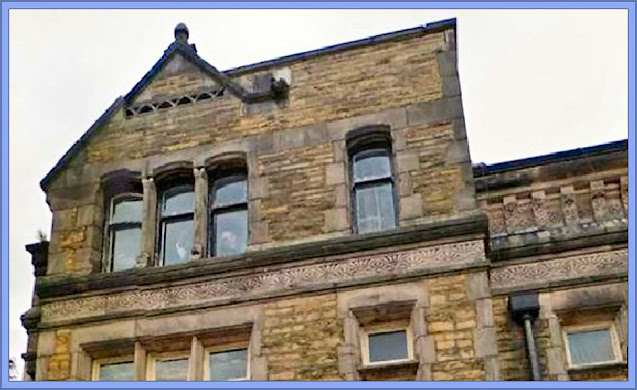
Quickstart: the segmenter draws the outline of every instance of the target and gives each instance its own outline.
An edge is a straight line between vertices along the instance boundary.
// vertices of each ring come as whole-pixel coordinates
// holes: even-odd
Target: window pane
[[[104,364],[100,365],[99,374],[99,381],[134,381],[134,366],[133,362],[121,362],[123,363]]]
[[[159,360],[155,362],[155,381],[187,381],[188,377],[188,364],[189,362],[187,358],[183,359],[171,360]]]
[[[404,359],[408,358],[407,340],[406,331],[399,331],[379,333],[369,335],[369,361],[374,362]]]
[[[163,248],[164,258],[164,265],[167,265],[183,263],[189,261],[194,238],[194,224],[192,219],[184,220],[165,222],[163,226],[164,238],[164,244]]]
[[[247,210],[239,210],[237,211],[231,211],[223,213],[215,214],[214,220],[215,224],[215,256],[225,256],[241,254],[246,251],[248,232],[247,216],[248,216]]]
[[[142,218],[142,199],[134,199],[128,198],[126,199],[121,199],[114,201],[113,214],[110,221],[111,223],[124,222],[140,222]]]
[[[392,188],[392,184],[387,182],[356,188],[355,199],[356,197],[356,212],[358,232],[363,233],[375,232],[393,229],[396,227]]]
[[[194,210],[194,193],[191,191],[184,191],[182,192],[178,192],[170,194],[166,194],[164,197],[164,201],[163,210],[162,216],[166,216],[175,215],[193,212]]]
[[[136,265],[136,258],[141,254],[141,228],[136,227],[128,229],[113,230],[112,242],[113,250],[113,271],[117,271],[132,268]]]
[[[606,362],[616,360],[612,346],[611,334],[609,329],[601,329],[599,330],[587,331],[568,333],[568,342],[570,350],[572,364],[578,365],[581,364],[587,364],[599,362]]]
[[[386,152],[380,152],[377,154],[373,154],[354,158],[354,178],[355,182],[364,181],[382,178],[387,178],[391,177],[390,160]]]
[[[216,207],[233,204],[242,203],[247,202],[247,183],[245,179],[241,178],[237,178],[230,181],[225,181],[222,179],[215,184],[214,201],[214,206]]]
[[[223,381],[235,379],[247,379],[247,349],[240,349],[215,353],[211,353],[209,357],[209,363],[210,381]]]

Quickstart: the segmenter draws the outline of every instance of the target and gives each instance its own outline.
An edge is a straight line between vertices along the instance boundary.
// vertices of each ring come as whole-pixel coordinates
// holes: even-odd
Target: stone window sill
[[[361,365],[357,368],[360,374],[369,373],[393,369],[400,369],[417,368],[420,363],[416,360],[409,360],[405,361],[384,363],[369,365]]]
[[[594,364],[568,368],[568,373],[575,373],[591,371],[607,369],[614,368],[618,368],[627,367],[628,364],[627,361],[622,361],[618,362],[614,362],[599,364]]]

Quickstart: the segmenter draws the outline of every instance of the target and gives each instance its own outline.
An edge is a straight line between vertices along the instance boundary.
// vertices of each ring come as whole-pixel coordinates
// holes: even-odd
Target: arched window
[[[397,216],[394,177],[393,173],[391,153],[391,138],[388,131],[376,129],[361,129],[352,133],[347,140],[350,159],[350,182],[352,191],[352,211],[355,229],[359,233],[368,233],[394,229],[397,225]]]
[[[158,262],[160,266],[184,263],[190,261],[190,254],[194,240],[195,195],[194,190],[194,179],[190,170],[180,172],[175,172],[158,178],[159,194],[158,238],[159,246],[158,251],[159,257]]]
[[[245,253],[248,242],[248,198],[247,175],[244,169],[228,171],[215,175],[210,190],[210,235],[210,246],[211,255],[219,257],[237,255]]]

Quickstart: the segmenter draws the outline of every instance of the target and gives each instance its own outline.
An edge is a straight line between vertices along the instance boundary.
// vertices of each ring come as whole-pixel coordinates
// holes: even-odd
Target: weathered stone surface
[[[179,306],[222,304],[232,301],[251,299],[270,294],[278,295],[299,287],[324,289],[326,284],[333,285],[355,283],[356,279],[374,278],[393,275],[397,272],[435,271],[436,267],[473,264],[483,259],[483,242],[473,241],[418,249],[402,253],[385,254],[325,262],[313,265],[292,267],[281,270],[243,276],[238,276],[201,283],[170,287],[150,289],[142,289],[135,291],[92,296],[74,299],[55,301],[42,305],[42,321],[46,323],[51,322],[117,314],[122,315],[129,312],[181,307]]]

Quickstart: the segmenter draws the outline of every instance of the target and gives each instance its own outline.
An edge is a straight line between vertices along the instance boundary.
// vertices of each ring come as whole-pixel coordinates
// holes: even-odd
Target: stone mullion
[[[146,178],[142,180],[143,190],[143,208],[142,231],[142,239],[143,243],[142,248],[142,259],[137,264],[138,267],[145,267],[154,265],[156,261],[155,245],[156,241],[156,225],[157,203],[157,192],[155,183],[153,178]]]
[[[134,347],[134,377],[136,381],[145,381],[146,379],[147,355],[146,351],[141,344],[141,342],[137,341]]]
[[[189,360],[188,371],[188,381],[200,381],[204,380],[204,367],[203,367],[205,356],[205,350],[203,345],[197,337],[192,338]]]
[[[195,186],[195,199],[194,222],[194,241],[192,253],[192,258],[197,258],[206,257],[208,252],[207,244],[208,240],[208,187],[209,189],[208,177],[206,169],[202,167],[194,168]]]

